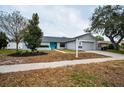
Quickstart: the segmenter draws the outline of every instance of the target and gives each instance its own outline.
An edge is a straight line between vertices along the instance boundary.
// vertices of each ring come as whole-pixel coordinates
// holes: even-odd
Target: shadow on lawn
[[[48,53],[44,52],[17,52],[15,53],[9,54],[6,56],[17,57],[24,57],[35,56],[48,55]]]

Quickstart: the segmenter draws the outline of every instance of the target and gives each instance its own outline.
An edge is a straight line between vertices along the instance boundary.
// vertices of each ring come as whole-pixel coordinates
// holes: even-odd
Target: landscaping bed
[[[48,69],[37,70],[18,72],[12,73],[0,74],[0,86],[16,86],[16,87],[20,86],[31,87],[35,86],[40,87],[40,86],[45,87],[71,87],[86,86],[84,87],[91,86],[91,87],[98,86],[98,87],[103,86],[124,87],[124,60],[119,60],[121,61],[113,61],[109,62],[99,63],[86,64],[78,65],[63,67]]]
[[[27,52],[21,52],[13,53],[6,56],[17,57],[24,57],[37,56],[48,55],[48,53],[46,52],[41,52],[37,51],[35,52],[31,52],[25,51]]]
[[[82,59],[97,58],[103,58],[107,56],[105,56],[93,53],[89,53],[85,52],[79,53],[79,57],[77,58],[76,58],[74,53],[72,54],[67,53],[63,53],[55,51],[38,51],[40,52],[30,53],[30,52],[26,54],[24,53],[20,54],[20,53],[18,54],[14,52],[15,53],[0,54],[0,65],[16,64],[32,63],[43,62],[52,62],[56,61],[54,62],[58,61],[59,63],[59,61],[70,60]],[[23,52],[25,52],[24,50]]]

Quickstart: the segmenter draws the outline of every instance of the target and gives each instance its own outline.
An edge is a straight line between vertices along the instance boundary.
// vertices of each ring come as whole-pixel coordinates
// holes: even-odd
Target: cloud
[[[17,10],[21,12],[22,15],[28,18],[31,18],[32,14],[33,13],[37,12],[38,13],[40,18],[40,22],[39,26],[41,27],[43,32],[44,32],[44,35],[55,36],[63,36],[72,37],[83,34],[83,29],[87,28],[89,24],[89,19],[86,18],[88,13],[88,16],[92,10],[90,10],[86,11],[87,8],[80,6],[81,7],[75,6],[44,6],[46,5],[38,6],[40,5],[34,6],[34,5],[32,6],[5,6],[6,10],[9,11]],[[83,14],[83,9],[85,9],[85,11]]]

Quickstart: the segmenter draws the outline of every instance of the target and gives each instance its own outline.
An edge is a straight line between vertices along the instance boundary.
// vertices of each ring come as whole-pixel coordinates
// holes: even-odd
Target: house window
[[[49,46],[47,45],[42,45],[39,47],[44,48],[49,48]]]
[[[60,43],[60,47],[65,47],[65,43]]]

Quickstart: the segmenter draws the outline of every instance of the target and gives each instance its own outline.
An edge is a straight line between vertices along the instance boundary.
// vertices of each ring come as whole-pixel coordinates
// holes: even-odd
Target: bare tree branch
[[[0,29],[5,32],[6,32],[7,35],[11,38],[12,38],[12,41],[13,39],[16,43],[17,48],[16,48],[18,51],[18,46],[19,42],[23,39],[23,37],[22,33],[21,33],[23,29],[25,29],[27,25],[26,26],[27,22],[26,19],[23,17],[21,15],[19,11],[15,11],[12,13],[8,13],[1,11],[0,12]]]

